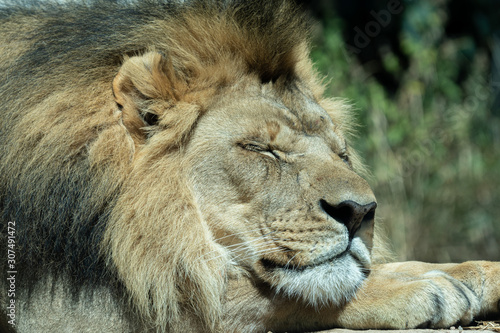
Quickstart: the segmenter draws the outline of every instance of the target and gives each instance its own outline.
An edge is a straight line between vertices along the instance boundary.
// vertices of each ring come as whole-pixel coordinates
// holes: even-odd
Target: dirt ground
[[[321,333],[382,333],[458,333],[465,332],[463,333],[476,332],[500,332],[500,320],[496,321],[479,321],[474,323],[470,326],[462,327],[453,327],[450,329],[437,330],[427,329],[403,330],[358,330],[336,329],[321,331]]]
[[[500,332],[500,320],[495,321],[479,321],[475,322],[469,326],[461,327],[452,327],[449,329],[443,329],[439,330],[427,329],[401,330],[359,330],[337,329],[327,330],[316,333],[452,333],[493,332]],[[267,333],[273,333],[272,331]]]

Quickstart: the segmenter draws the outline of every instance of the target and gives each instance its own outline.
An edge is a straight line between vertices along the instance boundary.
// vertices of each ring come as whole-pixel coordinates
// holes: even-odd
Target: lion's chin
[[[267,279],[271,284],[276,292],[291,299],[301,300],[311,306],[318,307],[327,305],[332,306],[341,306],[353,298],[365,279],[369,270],[370,264],[370,254],[364,245],[361,240],[354,238],[350,249],[332,260],[320,264],[299,269],[295,269],[287,267],[275,267],[267,271]]]

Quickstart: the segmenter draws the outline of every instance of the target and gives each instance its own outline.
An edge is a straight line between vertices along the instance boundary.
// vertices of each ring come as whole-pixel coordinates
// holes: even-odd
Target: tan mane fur
[[[359,329],[448,327],[459,322],[462,326],[481,316],[500,314],[499,262],[481,262],[438,265],[414,262],[376,264],[382,249],[375,226],[376,197],[363,176],[363,167],[348,141],[354,125],[349,106],[342,100],[323,98],[323,86],[309,59],[307,18],[286,0],[174,0],[53,2],[30,0],[18,2],[0,7],[0,229],[2,253],[12,256],[0,262],[2,274],[0,300],[0,330],[13,328],[18,332],[264,332],[310,331],[336,327]]]
[[[95,279],[110,275],[124,285],[139,316],[163,328],[182,321],[181,312],[191,312],[210,329],[216,329],[221,314],[230,259],[214,240],[198,209],[184,171],[189,157],[184,150],[199,119],[210,107],[221,92],[239,89],[242,79],[250,77],[283,91],[298,78],[307,82],[319,104],[325,108],[343,132],[350,132],[349,107],[342,101],[321,98],[323,90],[308,58],[308,30],[305,17],[285,1],[268,1],[256,8],[253,1],[227,5],[225,1],[192,1],[185,5],[173,3],[164,6],[164,13],[155,12],[156,6],[138,3],[129,21],[112,26],[126,8],[102,2],[67,10],[64,5],[30,9],[15,9],[1,19],[6,31],[0,38],[0,47],[13,49],[14,59],[1,67],[3,83],[0,92],[2,103],[0,183],[6,184],[1,194],[3,215],[13,220],[30,220],[32,225],[18,231],[29,258],[27,266],[41,259],[39,253],[45,253],[57,263],[49,269],[79,275],[77,264],[95,255],[90,264],[103,269]],[[25,28],[19,42],[13,36],[20,18],[27,12],[39,10],[31,29]],[[73,25],[82,27],[81,40],[67,32]],[[115,12],[108,23],[100,17],[103,12]],[[157,123],[147,124],[147,116],[157,118]],[[76,214],[71,206],[75,201],[80,205]],[[12,197],[24,198],[22,202],[7,201]],[[24,207],[22,212],[16,211],[16,204]],[[111,81],[116,96],[111,96]],[[361,167],[353,153],[354,164]],[[149,13],[153,20],[144,21]]]

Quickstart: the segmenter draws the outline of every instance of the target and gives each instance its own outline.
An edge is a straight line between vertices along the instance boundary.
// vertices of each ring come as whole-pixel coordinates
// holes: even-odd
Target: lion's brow
[[[279,118],[286,120],[287,124],[290,128],[297,129],[301,129],[302,125],[299,117],[297,112],[293,109],[286,106],[285,104],[274,98],[269,97],[265,96],[258,98],[267,104],[272,105],[273,109],[279,111],[283,117]]]

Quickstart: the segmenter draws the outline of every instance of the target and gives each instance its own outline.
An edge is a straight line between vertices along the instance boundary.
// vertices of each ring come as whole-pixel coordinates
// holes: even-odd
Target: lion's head
[[[216,322],[224,306],[228,280],[246,279],[256,286],[264,285],[272,291],[270,298],[278,295],[314,306],[325,304],[339,305],[353,297],[370,267],[376,200],[367,182],[359,175],[360,165],[346,138],[350,135],[352,122],[348,106],[343,101],[325,98],[308,56],[307,30],[302,16],[281,0],[260,6],[256,15],[253,3],[215,6],[195,3],[159,8],[147,3],[135,15],[143,20],[130,20],[131,30],[111,35],[111,44],[92,48],[93,52],[79,53],[79,49],[103,41],[89,38],[53,59],[34,62],[29,70],[56,75],[38,101],[30,100],[17,126],[43,129],[27,137],[13,133],[12,145],[21,149],[31,162],[16,168],[24,172],[17,184],[33,184],[34,175],[43,167],[64,170],[57,176],[69,179],[56,184],[47,177],[37,194],[28,198],[48,210],[58,206],[46,200],[46,188],[72,186],[72,176],[87,188],[78,198],[83,201],[72,210],[105,206],[100,218],[86,223],[86,214],[74,215],[71,221],[82,228],[70,227],[64,237],[91,237],[100,241],[99,257],[123,285],[140,315],[162,327],[181,319],[184,312],[193,313],[209,326]],[[42,38],[37,48],[63,48],[53,38],[49,43]],[[47,23],[58,34],[68,33],[52,17]],[[6,160],[13,165],[21,165],[12,151]],[[101,32],[106,31],[107,23],[96,22]],[[154,12],[153,19],[145,20],[141,15]],[[42,83],[43,75],[35,75],[31,80]],[[48,125],[59,130],[44,135]],[[82,15],[88,27],[91,15]],[[52,154],[46,154],[47,147],[55,147]],[[15,64],[22,70],[25,59]],[[63,200],[70,201],[65,193],[60,195]],[[121,19],[119,13],[109,21]],[[53,71],[55,65],[65,71]],[[14,100],[12,109],[20,109]]]
[[[145,54],[128,58],[114,80],[114,96],[122,109],[124,124],[143,146],[137,148],[135,160],[137,175],[132,171],[130,190],[119,201],[116,217],[108,231],[114,261],[124,277],[133,272],[148,273],[142,266],[154,266],[148,271],[158,270],[158,259],[174,255],[176,259],[188,261],[193,272],[182,272],[200,287],[216,272],[221,276],[239,275],[243,271],[256,281],[269,285],[275,292],[316,306],[324,304],[341,304],[353,296],[369,270],[376,202],[368,183],[357,174],[358,159],[345,140],[350,130],[349,110],[343,102],[323,98],[320,84],[316,83],[304,40],[297,40],[281,53],[267,50],[264,56],[250,52],[262,52],[255,37],[238,33],[232,40],[239,48],[230,50],[217,38],[229,38],[212,33],[209,40],[219,47],[214,50],[204,44],[194,46],[196,57],[185,61],[172,50],[165,55],[153,50]],[[140,256],[155,255],[155,259],[136,259],[131,255],[142,241]],[[216,26],[222,31],[235,31],[223,18]],[[259,67],[253,68],[249,54],[261,57]],[[165,237],[175,245],[182,244],[182,250],[166,248]],[[132,291],[137,283],[149,280],[142,275],[137,281],[130,280]],[[154,123],[144,132],[146,118],[154,118]],[[202,274],[199,267],[206,265],[211,274]],[[188,18],[199,23],[206,19],[205,12],[203,17]],[[140,295],[150,294],[146,284]],[[190,31],[206,38],[204,31]],[[158,294],[160,300],[170,293]],[[214,15],[209,18],[214,29]],[[175,28],[182,31],[182,24]],[[197,273],[202,281],[196,281]]]
[[[342,131],[344,119],[332,118],[306,85],[298,77],[294,83],[280,82],[263,84],[255,78],[246,78],[237,84],[212,106],[209,113],[200,119],[186,149],[190,167],[188,177],[202,218],[212,232],[215,242],[223,246],[225,254],[238,266],[292,298],[299,297],[311,304],[333,303],[338,304],[350,299],[364,278],[365,270],[369,268],[373,226],[376,203],[368,184],[353,170],[350,151]],[[342,107],[338,104],[328,107]]]

